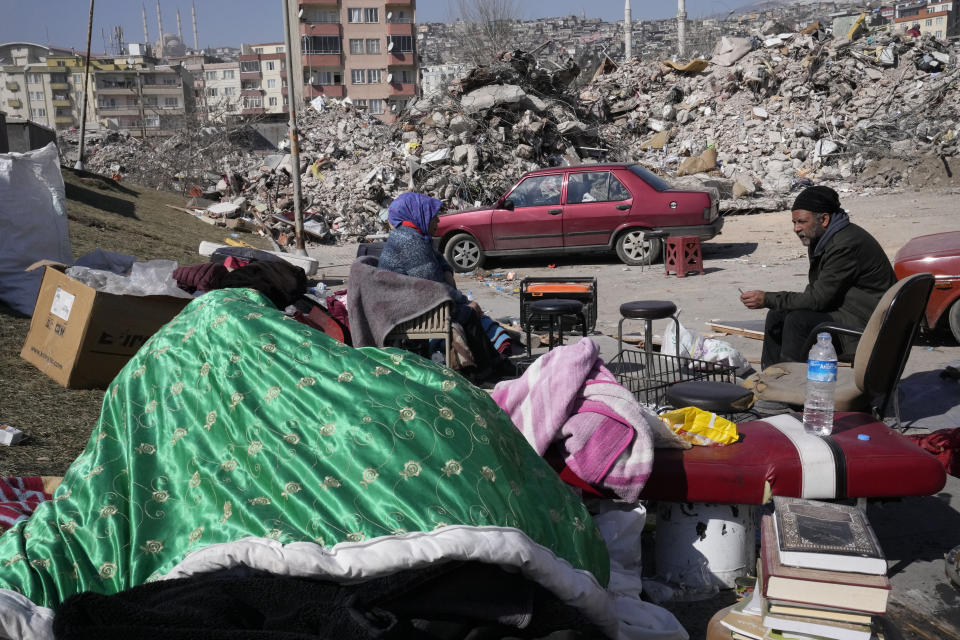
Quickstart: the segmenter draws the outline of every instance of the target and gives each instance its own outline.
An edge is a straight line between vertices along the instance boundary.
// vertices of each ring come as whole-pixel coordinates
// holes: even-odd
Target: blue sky
[[[85,48],[89,1],[83,0],[0,0],[0,42],[23,41],[80,49]],[[281,0],[194,0],[197,12],[200,47],[238,46],[242,43],[282,41]],[[115,26],[122,26],[126,41],[141,41],[143,37],[141,3],[134,0],[95,0],[92,47],[95,52],[105,51],[103,32],[108,39]],[[518,0],[522,19],[586,13],[587,17],[599,17],[606,20],[622,19],[624,2],[620,0],[552,0],[545,2],[534,0]],[[183,38],[188,45],[193,46],[193,36],[190,0],[160,0],[165,33],[176,33],[176,13],[180,9]],[[676,3],[662,0],[630,0],[634,19],[664,18],[676,14]],[[418,21],[447,21],[453,14],[455,3],[444,0],[417,0]],[[724,12],[740,4],[739,0],[687,0],[687,13],[692,16]],[[157,37],[157,19],[156,0],[146,0],[145,4],[150,37],[154,42]]]

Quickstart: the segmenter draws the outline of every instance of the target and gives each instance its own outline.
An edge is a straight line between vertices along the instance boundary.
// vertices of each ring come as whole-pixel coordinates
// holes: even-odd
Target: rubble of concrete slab
[[[157,144],[112,132],[90,146],[89,169],[159,186],[160,179],[194,196],[229,203],[211,214],[246,218],[284,243],[292,240],[293,170],[301,175],[307,241],[332,242],[386,233],[386,206],[401,192],[412,189],[431,194],[455,209],[493,202],[525,171],[550,166],[609,161],[640,162],[679,186],[710,186],[719,189],[724,213],[780,210],[788,207],[794,191],[810,183],[829,184],[843,191],[902,187],[911,166],[925,159],[957,156],[959,52],[937,39],[870,34],[853,41],[828,37],[815,24],[799,33],[775,33],[745,38],[723,38],[710,61],[617,64],[605,59],[599,70],[577,68],[571,60],[540,59],[524,51],[508,52],[492,65],[473,69],[448,90],[412,102],[391,126],[346,101],[319,98],[298,112],[300,167],[293,167],[290,154],[257,155],[214,128],[198,140],[181,134]]]

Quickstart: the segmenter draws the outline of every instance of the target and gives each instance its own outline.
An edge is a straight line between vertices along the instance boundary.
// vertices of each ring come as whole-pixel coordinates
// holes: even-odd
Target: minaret
[[[192,21],[193,25],[194,45],[195,50],[199,51],[198,35],[197,22],[196,16],[195,3],[192,3]]]
[[[183,39],[182,36],[181,21],[181,17],[180,12],[178,7],[176,12],[177,34],[178,38],[182,43]]]
[[[628,63],[632,58],[632,25],[630,0],[625,0],[624,27],[624,41],[625,53],[624,58]]]
[[[678,0],[678,7],[677,22],[678,32],[679,56],[682,60],[685,56],[686,17],[685,4],[685,0]]]
[[[159,58],[165,58],[165,47],[161,13],[160,0],[157,0],[157,7],[158,29],[160,35],[159,44]]]
[[[148,31],[148,25],[147,18],[145,10],[145,7],[142,3],[142,12],[144,35],[144,44],[147,49],[149,49],[151,44]]]

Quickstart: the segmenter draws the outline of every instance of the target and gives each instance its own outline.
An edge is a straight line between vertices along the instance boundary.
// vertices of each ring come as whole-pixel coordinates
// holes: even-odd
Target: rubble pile
[[[722,211],[783,209],[790,191],[811,181],[849,188],[899,186],[906,170],[921,157],[957,156],[957,134],[959,130],[957,51],[934,39],[876,35],[854,41],[825,37],[814,24],[808,33],[785,34],[759,39],[723,39],[704,73],[686,73],[664,64],[634,64],[598,77],[579,94],[580,105],[593,111],[603,122],[599,136],[615,149],[610,158],[640,161],[674,177],[706,169],[699,177],[720,189]],[[892,158],[903,161],[861,180],[858,176],[873,161]],[[697,162],[708,149],[717,162]]]
[[[301,175],[305,229],[309,240],[331,242],[386,233],[386,206],[403,190],[418,190],[442,199],[451,210],[491,203],[526,170],[596,161],[640,162],[677,184],[717,187],[723,212],[779,210],[789,205],[790,192],[809,183],[832,183],[837,189],[896,188],[920,156],[943,159],[957,155],[958,51],[930,37],[915,38],[876,33],[854,40],[828,37],[815,23],[802,32],[747,38],[723,38],[710,61],[615,64],[606,58],[599,68],[581,71],[571,59],[542,59],[523,51],[507,52],[491,65],[475,68],[446,91],[413,101],[391,126],[344,100],[318,98],[298,112],[300,167],[293,167],[290,154],[263,155],[246,145],[238,131],[212,127],[182,133],[157,144],[112,132],[89,144],[88,168],[109,175],[117,173],[143,184],[176,188],[195,197],[228,201],[230,212],[209,210],[212,216],[251,218],[261,230],[269,226],[282,244],[292,240],[293,170]]]

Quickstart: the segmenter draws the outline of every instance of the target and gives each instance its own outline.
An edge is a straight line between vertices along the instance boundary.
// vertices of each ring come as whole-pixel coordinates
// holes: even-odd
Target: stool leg
[[[647,373],[648,375],[652,368],[652,321],[649,319],[645,319],[644,347]]]
[[[587,327],[586,323],[585,314],[581,313],[580,312],[579,316],[581,324],[583,338],[587,336]]]
[[[680,356],[680,333],[679,329],[680,325],[679,321],[676,315],[669,316],[674,322],[675,338],[676,352],[678,359]]]
[[[618,324],[618,354],[623,351],[622,342],[622,326],[624,322],[625,318],[621,317],[621,318]]]
[[[532,356],[531,323],[528,318],[528,321],[525,328],[526,332],[526,337],[527,357]]]
[[[555,316],[552,314],[549,315],[548,344],[548,351],[552,350],[553,346],[554,321]]]
[[[563,316],[559,315],[557,318],[558,328],[558,346],[563,346]]]

